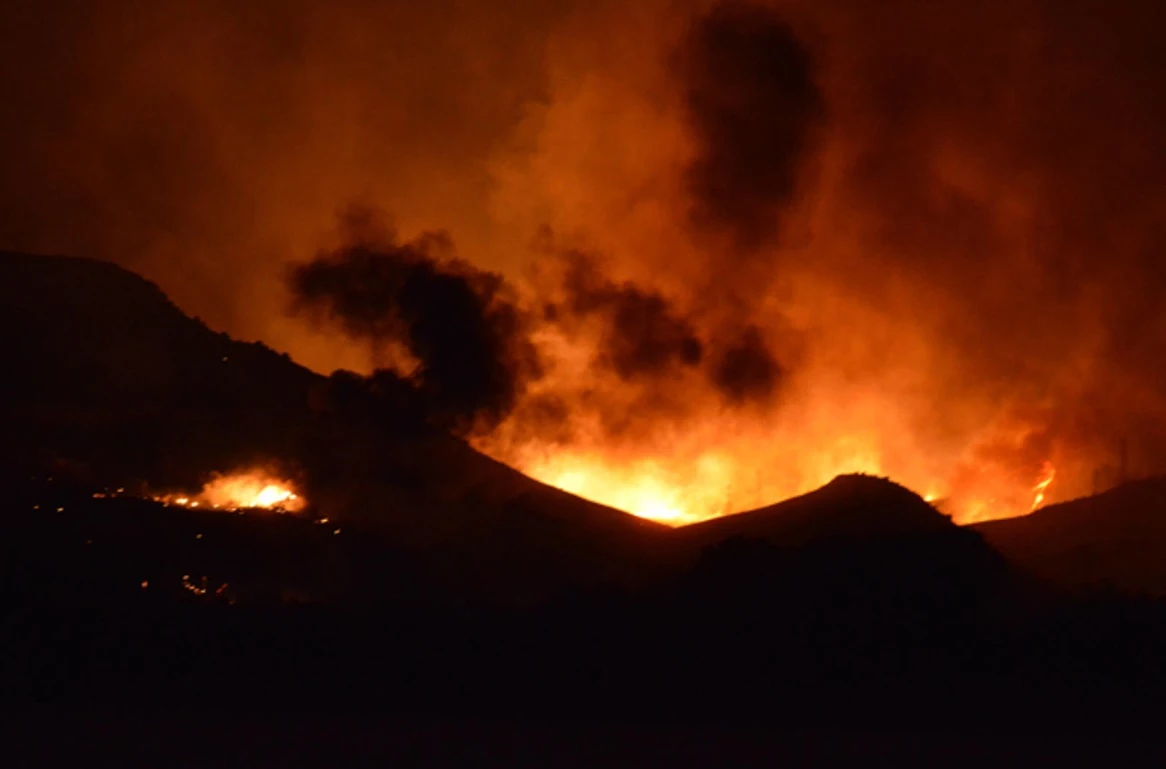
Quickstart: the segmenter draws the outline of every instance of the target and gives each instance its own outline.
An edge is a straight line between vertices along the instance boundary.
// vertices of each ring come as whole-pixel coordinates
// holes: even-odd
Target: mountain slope
[[[259,344],[239,343],[182,314],[155,285],[114,265],[83,259],[0,253],[0,353],[11,368],[0,387],[9,459],[41,464],[51,460],[63,461],[107,482],[123,482],[136,478],[162,484],[193,483],[198,475],[266,458],[294,441],[298,418],[315,375]]]
[[[931,639],[930,644],[958,642],[959,628],[974,619],[1021,608],[1038,592],[976,533],[957,526],[908,489],[882,478],[847,474],[808,494],[761,509],[687,526],[676,531],[679,544],[695,565],[685,583],[688,599],[714,607],[723,612],[753,617],[762,607],[783,606],[782,620],[811,623],[824,614],[832,617],[830,624],[846,638],[875,637],[883,640],[902,637],[923,616],[955,632],[948,640]]]
[[[1005,556],[1051,582],[1072,588],[1113,588],[1120,591],[1160,596],[1166,596],[1166,497],[1166,478],[1154,478],[1130,483],[1095,496],[1049,506],[1023,517],[982,523],[972,527]]]
[[[838,537],[889,536],[950,531],[956,528],[952,522],[906,488],[885,479],[862,475],[844,475],[836,478],[821,489],[766,507],[693,524],[678,530],[679,537],[692,542],[708,544],[734,536],[762,539],[784,546],[795,546],[816,540]]]

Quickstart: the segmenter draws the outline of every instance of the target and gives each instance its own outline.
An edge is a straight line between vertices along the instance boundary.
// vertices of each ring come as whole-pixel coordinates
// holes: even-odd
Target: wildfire
[[[219,510],[237,511],[247,509],[264,509],[282,512],[300,512],[305,506],[305,501],[294,490],[292,484],[263,471],[249,471],[220,476],[207,483],[199,494],[193,497],[179,494],[156,497],[159,502],[190,508],[206,507]]]
[[[885,476],[916,490],[960,525],[1026,514],[1046,501],[1054,473],[1052,462],[1044,461],[1036,479],[1019,470],[1021,463],[1031,463],[1031,437],[1039,429],[1020,421],[989,426],[990,439],[954,447],[950,453],[922,453],[907,440],[897,444],[885,437],[904,434],[882,411],[880,429],[856,430],[831,438],[837,416],[823,413],[821,421],[791,426],[804,441],[777,441],[771,431],[744,424],[722,431],[718,422],[670,437],[668,443],[646,453],[610,451],[598,444],[582,448],[525,446],[514,452],[483,442],[480,448],[504,457],[532,477],[569,492],[665,524],[677,526],[769,505],[819,488],[837,476],[852,473]]]
[[[792,468],[779,466],[770,471],[760,469],[750,476],[743,472],[732,453],[697,448],[686,462],[662,461],[652,458],[624,458],[607,456],[601,451],[547,451],[521,458],[517,463],[528,475],[563,490],[657,522],[678,526],[770,504],[824,485],[838,475],[849,473],[884,474],[878,460],[849,440],[836,442],[836,450],[812,466]]]
[[[1042,471],[1041,478],[1034,487],[1034,499],[1031,508],[1033,512],[1044,503],[1046,496],[1046,491],[1052,483],[1056,474],[1055,469],[1051,463],[1046,461],[1042,467]]]
[[[703,505],[695,504],[684,486],[669,483],[658,467],[649,465],[632,468],[611,468],[597,462],[575,457],[560,457],[537,469],[532,475],[555,487],[586,498],[601,500],[607,504],[641,517],[673,525],[682,525],[703,519]]]

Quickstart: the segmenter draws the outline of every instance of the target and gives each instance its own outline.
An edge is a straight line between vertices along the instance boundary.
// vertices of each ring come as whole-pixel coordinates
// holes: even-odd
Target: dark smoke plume
[[[587,257],[577,253],[569,255],[570,264],[564,286],[568,296],[566,310],[577,315],[602,317],[607,325],[599,362],[608,366],[626,381],[640,376],[661,374],[674,366],[696,367],[702,361],[703,347],[690,320],[677,315],[667,299],[659,293],[645,290],[629,282],[617,284],[600,275]]]
[[[377,226],[367,213],[356,212],[345,223],[349,243],[337,250],[320,253],[313,261],[293,267],[288,278],[297,310],[321,312],[340,325],[349,336],[370,342],[376,349],[394,343],[405,346],[419,364],[409,377],[422,398],[430,420],[461,433],[493,427],[510,412],[529,379],[539,376],[538,356],[525,334],[525,316],[510,299],[501,276],[480,270],[452,256],[453,246],[446,233],[427,233],[409,242],[399,243],[391,230]]]
[[[694,203],[693,220],[697,225],[728,231],[742,247],[755,246],[778,235],[781,209],[795,197],[804,158],[811,148],[815,128],[824,116],[824,99],[815,81],[812,56],[778,14],[770,8],[734,2],[720,4],[699,20],[680,53],[685,81],[685,100],[691,125],[699,146],[699,154],[687,170],[687,180]]]
[[[546,306],[546,319],[567,328],[582,319],[599,318],[604,329],[594,363],[612,371],[624,381],[663,376],[684,369],[698,369],[726,403],[734,406],[771,403],[788,369],[767,340],[761,327],[741,320],[722,327],[709,341],[702,341],[695,316],[680,311],[667,296],[629,281],[618,283],[605,276],[595,257],[575,249],[556,254],[566,265],[562,283],[565,299],[560,303]],[[665,398],[665,382],[656,380],[651,389],[653,399]],[[797,353],[789,348],[782,353]]]
[[[710,373],[710,378],[730,403],[739,404],[751,401],[766,402],[775,394],[784,373],[783,368],[766,344],[757,326],[748,326],[740,335],[723,353]]]

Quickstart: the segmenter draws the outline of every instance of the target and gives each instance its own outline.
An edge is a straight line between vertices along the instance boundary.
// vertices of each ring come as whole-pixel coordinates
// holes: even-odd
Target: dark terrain
[[[988,734],[1023,739],[1072,732],[1076,741],[1120,731],[1124,747],[1147,745],[1166,703],[1166,614],[1160,483],[1149,481],[1005,522],[960,529],[910,491],[883,479],[849,475],[794,501],[674,531],[549,488],[489,459],[418,417],[405,383],[390,376],[316,375],[261,345],[236,342],[185,316],[153,285],[111,265],[76,259],[0,254],[0,351],[10,372],[1,379],[0,699],[23,712],[193,712],[197,723],[241,724],[261,713],[268,724],[310,723],[295,732],[345,735],[327,756],[342,763],[362,745],[409,743],[448,729],[468,740],[488,722],[490,740],[533,723],[587,723],[641,746],[660,734],[688,735],[692,765],[713,765],[775,729],[811,730],[829,744],[864,744],[858,733]],[[150,489],[198,488],[209,474],[258,462],[278,465],[300,483],[313,507],[303,514],[200,512],[151,502]],[[581,757],[569,732],[538,728],[549,755]],[[797,742],[790,754],[817,766],[846,752],[816,753]],[[77,723],[77,745],[112,731]],[[387,713],[397,731],[366,727],[371,714]],[[170,722],[147,730],[157,736],[182,730]]]
[[[1130,482],[1095,496],[1045,507],[1028,516],[979,524],[972,527],[1000,552],[1049,582],[1077,592],[1124,594],[1160,599],[1166,595],[1166,478],[1148,478]]]

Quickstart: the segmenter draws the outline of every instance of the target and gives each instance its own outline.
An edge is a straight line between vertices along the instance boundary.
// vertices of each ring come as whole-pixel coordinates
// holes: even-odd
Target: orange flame
[[[264,509],[282,512],[300,512],[306,505],[305,500],[296,493],[291,483],[263,471],[252,470],[219,476],[207,483],[196,497],[179,494],[156,497],[158,501],[168,504],[190,508],[207,507],[220,510],[236,511],[246,509]]]
[[[1056,474],[1055,468],[1050,462],[1046,461],[1043,465],[1041,478],[1034,487],[1034,499],[1031,508],[1034,511],[1043,504],[1046,498],[1046,491],[1052,483]]]

